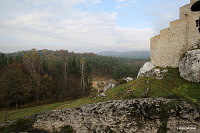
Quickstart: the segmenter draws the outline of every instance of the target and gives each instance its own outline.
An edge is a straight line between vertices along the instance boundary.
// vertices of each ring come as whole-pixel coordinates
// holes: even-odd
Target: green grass
[[[41,106],[33,107],[22,109],[10,111],[4,111],[0,112],[0,123],[5,122],[7,120],[14,120],[25,117],[41,112],[44,112],[56,109],[58,107],[64,104],[65,103],[53,103],[55,104],[50,104]]]
[[[69,102],[65,105],[58,109],[63,109],[80,106],[81,105],[96,103],[111,100],[129,99],[136,98],[141,98],[142,96],[142,92],[144,92],[145,88],[150,88],[150,90],[149,97],[158,98],[156,97],[172,98],[176,98],[185,100],[189,102],[193,102],[199,104],[200,102],[200,83],[195,83],[189,82],[180,77],[179,74],[178,70],[176,69],[169,68],[169,72],[165,74],[165,75],[164,79],[160,80],[156,79],[152,77],[146,78],[140,78],[126,84],[121,85],[111,90],[110,90],[106,93],[107,97],[101,98],[103,97],[90,98],[92,97],[86,97],[75,100]],[[148,84],[147,81],[151,81]]]
[[[85,97],[78,99],[66,102],[60,103],[51,104],[42,106],[35,107],[24,109],[13,111],[0,112],[0,122],[4,122],[6,118],[7,119],[12,120],[25,117],[36,113],[43,112],[55,109],[63,109],[75,107],[87,104],[91,104],[110,100],[130,99],[135,98],[140,98],[142,97],[142,93],[145,89],[146,88],[150,88],[149,98],[150,97],[157,98],[155,97],[174,98],[183,99],[185,100],[199,105],[200,101],[200,83],[195,83],[189,82],[180,77],[177,69],[172,69],[170,68],[168,74],[167,72],[164,78],[165,79],[159,80],[151,77],[147,78],[140,78],[126,84],[121,85],[112,89],[107,92],[106,93],[107,97],[95,97],[93,96]],[[151,81],[148,84],[147,81]]]

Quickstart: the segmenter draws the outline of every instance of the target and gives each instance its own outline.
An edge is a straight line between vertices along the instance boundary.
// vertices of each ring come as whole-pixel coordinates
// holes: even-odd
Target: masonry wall
[[[196,26],[196,20],[198,20],[200,16],[200,12],[191,12],[190,8],[194,2],[199,0],[191,0],[191,3],[180,8],[180,19],[174,21],[170,23],[170,28],[165,29],[160,31],[160,34],[152,38],[151,39],[151,61],[154,65],[162,67],[168,67],[166,66],[173,67],[177,67],[179,62],[186,51],[191,48],[193,44],[199,42],[200,40],[200,34],[197,27]]]

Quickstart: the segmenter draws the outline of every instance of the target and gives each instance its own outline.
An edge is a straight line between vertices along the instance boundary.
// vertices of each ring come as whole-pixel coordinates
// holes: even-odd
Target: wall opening
[[[196,27],[198,28],[199,34],[200,32],[200,17],[197,21],[196,19]]]
[[[196,27],[199,27],[199,20],[196,20]]]

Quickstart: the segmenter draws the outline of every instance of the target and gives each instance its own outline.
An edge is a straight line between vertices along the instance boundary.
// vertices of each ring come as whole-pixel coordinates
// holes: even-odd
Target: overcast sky
[[[14,52],[20,50],[26,50],[34,48],[39,49],[51,49],[56,50],[65,49],[70,51],[81,52],[119,51],[149,50],[151,37],[159,33],[159,30],[169,27],[169,22],[178,18],[179,12],[179,7],[189,3],[189,0],[0,0],[0,52]]]

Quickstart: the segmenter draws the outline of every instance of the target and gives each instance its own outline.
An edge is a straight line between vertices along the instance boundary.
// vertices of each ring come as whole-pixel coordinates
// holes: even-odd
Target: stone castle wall
[[[200,34],[197,27],[196,26],[196,20],[198,20],[200,16],[200,12],[192,12],[190,9],[193,3],[199,0],[191,0],[190,4],[184,6],[180,8],[180,19],[174,21],[170,23],[170,28],[165,29],[160,31],[160,34],[152,38],[151,39],[151,61],[154,65],[162,67],[168,67],[166,66],[173,67],[178,67],[178,64],[182,57],[185,52],[192,47],[193,44],[199,42],[200,40]]]

